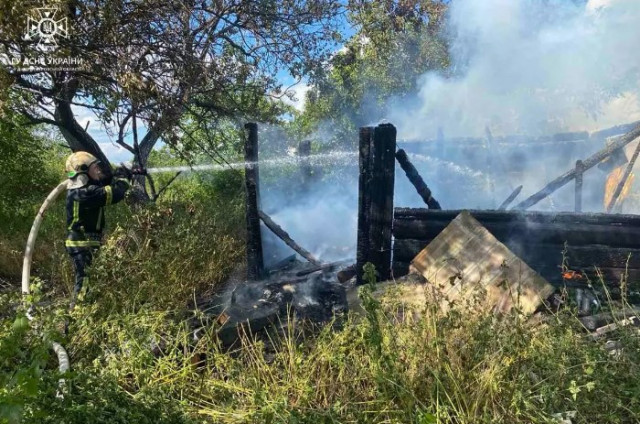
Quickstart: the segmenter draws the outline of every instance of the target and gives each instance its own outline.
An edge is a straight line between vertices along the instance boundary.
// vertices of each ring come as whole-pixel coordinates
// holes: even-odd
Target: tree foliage
[[[62,166],[55,170],[51,163],[56,159],[61,159],[63,151],[34,128],[25,128],[25,118],[12,114],[0,119],[0,188],[0,221],[4,223],[3,229],[10,233],[27,230],[37,210],[35,204],[42,201],[47,194],[59,181],[59,177],[62,173]]]
[[[7,60],[41,57],[36,40],[25,40],[26,19],[41,4],[0,0],[0,57],[4,59],[0,74],[1,107],[19,112],[33,123],[45,123],[58,127],[72,149],[92,152],[107,162],[98,144],[76,119],[77,107],[92,109],[107,127],[112,128],[114,141],[133,153],[136,161],[144,165],[154,145],[161,139],[170,144],[177,144],[185,133],[179,128],[187,115],[196,126],[206,123],[210,125],[229,119],[271,119],[280,111],[265,98],[281,96],[277,74],[285,70],[297,78],[326,58],[337,36],[332,18],[339,8],[337,0],[175,0],[171,1],[149,0],[61,0],[50,3],[60,9],[56,19],[66,15],[71,25],[69,38],[58,37],[58,50],[45,53],[48,58],[72,58],[83,61],[81,66],[68,71],[12,66]]]
[[[324,125],[329,128],[337,140],[351,139],[359,126],[370,124],[372,120],[383,118],[385,102],[392,96],[404,96],[416,90],[418,77],[428,71],[442,71],[448,68],[448,45],[443,31],[448,0],[387,0],[383,1],[361,0],[349,0],[348,7],[350,21],[358,31],[331,60],[330,65],[320,72],[314,73],[312,80],[313,88],[308,95],[305,111],[296,124],[298,130],[307,134]]]

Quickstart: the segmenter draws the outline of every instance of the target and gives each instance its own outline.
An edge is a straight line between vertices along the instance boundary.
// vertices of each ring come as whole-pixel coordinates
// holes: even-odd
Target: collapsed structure
[[[599,132],[595,136],[602,139],[623,131],[627,132],[585,159],[576,161],[576,166],[551,181],[541,190],[507,210],[520,193],[522,186],[517,186],[496,210],[443,210],[404,150],[397,147],[395,126],[388,124],[361,128],[359,136],[359,182],[357,248],[356,264],[345,268],[345,264],[325,264],[296,242],[260,208],[258,141],[257,124],[247,124],[246,161],[247,282],[242,284],[243,302],[238,302],[235,295],[227,298],[227,311],[223,321],[234,328],[240,322],[273,322],[273,318],[294,311],[282,305],[294,306],[300,315],[329,317],[332,310],[346,310],[346,297],[338,285],[355,275],[355,284],[363,284],[363,268],[366,263],[373,263],[378,281],[396,279],[412,271],[422,274],[429,283],[448,285],[448,293],[464,293],[463,286],[470,281],[493,294],[495,308],[508,311],[514,304],[523,305],[526,312],[533,312],[553,291],[553,287],[574,287],[580,296],[589,299],[583,290],[599,279],[612,285],[640,281],[640,216],[582,212],[583,174],[617,154],[627,145],[640,137],[640,125],[635,123]],[[302,266],[286,260],[270,272],[265,270],[262,247],[261,222],[310,264]],[[526,210],[571,181],[575,182],[575,212],[531,212]],[[401,208],[394,205],[396,161],[425,204],[426,208]],[[640,150],[637,146],[630,161],[618,165],[617,179],[608,185],[607,210],[612,210],[628,185],[631,171]],[[323,305],[321,313],[311,314],[303,309],[310,304]],[[309,147],[306,142],[299,151],[308,155]],[[447,270],[442,276],[445,281],[438,281],[437,274],[443,269]],[[260,313],[261,308],[271,318],[264,320]],[[332,300],[312,298],[324,294]],[[232,293],[239,293],[237,284]],[[489,131],[486,138],[493,140]]]

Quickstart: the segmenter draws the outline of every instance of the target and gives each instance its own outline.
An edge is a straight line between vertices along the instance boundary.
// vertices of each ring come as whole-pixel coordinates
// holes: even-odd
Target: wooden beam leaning
[[[281,239],[290,247],[299,254],[307,260],[314,265],[319,266],[323,264],[308,251],[296,243],[289,235],[286,231],[285,231],[277,224],[265,213],[259,210],[258,213],[259,217],[270,230],[277,236]]]
[[[372,141],[373,127],[361,127],[359,133],[359,183],[358,206],[357,243],[356,266],[357,284],[363,284],[363,266],[370,260],[369,253],[370,215],[371,201],[370,189],[371,181],[372,153]]]
[[[575,170],[575,212],[582,212],[582,198],[583,178],[584,168],[583,163],[580,159],[576,161]]]
[[[371,193],[369,241],[370,262],[375,266],[379,281],[384,281],[391,278],[391,254],[393,215],[393,204],[395,176],[396,128],[391,124],[381,124],[375,128],[373,135],[373,160],[371,174],[371,184],[369,188]]]
[[[258,145],[258,127],[256,123],[248,123],[244,126],[248,134],[245,140],[245,182],[246,226],[246,245],[247,267],[247,279],[252,280],[260,279],[263,274],[264,266],[261,232],[259,214],[260,197],[259,188]]]
[[[623,175],[619,183],[618,184],[606,211],[608,214],[612,211],[619,197],[622,192],[625,185],[629,177],[640,152],[640,142],[635,150],[633,155],[627,166]]]
[[[513,201],[520,193],[524,185],[520,185],[508,196],[498,208],[498,210],[505,210]]]
[[[429,209],[442,209],[438,201],[432,197],[432,193],[420,175],[415,167],[410,161],[406,153],[403,149],[399,149],[396,153],[395,156],[408,178],[415,188]]]
[[[611,144],[583,161],[583,172],[594,166],[610,155],[614,152],[628,144],[640,136],[640,125],[637,125],[635,128]],[[576,171],[574,168],[547,184],[543,189],[516,205],[513,209],[522,210],[529,208],[545,198],[558,189],[565,185],[575,177]]]

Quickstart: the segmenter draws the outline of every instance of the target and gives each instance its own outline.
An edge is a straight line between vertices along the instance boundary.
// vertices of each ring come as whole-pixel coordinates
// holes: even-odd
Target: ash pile
[[[211,299],[197,304],[206,317],[196,327],[211,325],[217,326],[218,338],[224,346],[232,346],[243,333],[259,336],[273,330],[282,330],[292,322],[317,324],[338,323],[348,310],[347,289],[351,284],[346,282],[354,273],[349,266],[351,262],[338,262],[329,264],[313,265],[301,262],[292,257],[268,271],[268,277],[258,281],[247,281],[243,278],[231,278],[222,290]]]

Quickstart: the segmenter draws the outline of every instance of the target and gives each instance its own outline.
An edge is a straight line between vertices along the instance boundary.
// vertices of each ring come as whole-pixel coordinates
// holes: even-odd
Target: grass
[[[361,294],[365,313],[360,319],[351,318],[336,332],[328,326],[308,338],[295,321],[288,322],[284,333],[273,333],[268,344],[247,334],[232,352],[221,350],[212,327],[194,343],[183,310],[159,310],[148,303],[134,310],[105,310],[96,302],[84,304],[73,313],[74,323],[66,343],[79,376],[70,377],[71,385],[82,387],[86,380],[109,382],[110,391],[92,393],[104,404],[123,396],[130,401],[123,409],[132,416],[162,400],[163,416],[186,421],[226,423],[363,423],[557,423],[554,414],[570,412],[574,423],[601,422],[631,423],[640,421],[640,389],[637,383],[640,372],[640,341],[636,329],[624,327],[610,336],[621,342],[621,348],[614,356],[603,348],[607,339],[594,340],[585,333],[573,309],[567,307],[535,325],[515,313],[501,318],[455,307],[445,314],[435,307],[435,299],[419,306],[407,306],[392,288],[380,302],[366,286]]]
[[[208,292],[227,277],[233,266],[243,259],[242,202],[237,197],[239,180],[234,176],[193,185],[190,179],[178,183],[159,204],[137,212],[122,204],[109,215],[114,226],[90,274],[94,282],[72,314],[67,313],[67,296],[71,283],[71,271],[64,252],[50,247],[41,257],[51,261],[50,272],[39,274],[50,303],[39,308],[35,321],[24,321],[16,292],[0,296],[0,309],[13,311],[0,320],[0,422],[137,422],[188,423],[556,423],[555,414],[569,412],[574,423],[640,423],[640,341],[636,328],[622,326],[607,338],[619,341],[620,347],[614,355],[605,350],[606,338],[594,340],[585,333],[573,307],[567,306],[535,324],[515,313],[499,318],[460,306],[444,312],[435,307],[438,299],[426,299],[423,304],[406,304],[393,288],[381,299],[366,285],[361,294],[364,313],[359,317],[350,317],[336,330],[329,326],[313,331],[292,320],[284,333],[273,332],[269,341],[246,334],[232,351],[223,350],[211,326],[195,342],[188,322],[199,319],[202,312],[188,308],[194,296]],[[50,338],[63,342],[73,360],[63,399],[57,398],[59,376],[48,345]],[[42,236],[42,248],[55,239],[53,227]],[[69,336],[59,333],[64,320],[69,320]],[[41,301],[37,289],[33,301]]]

